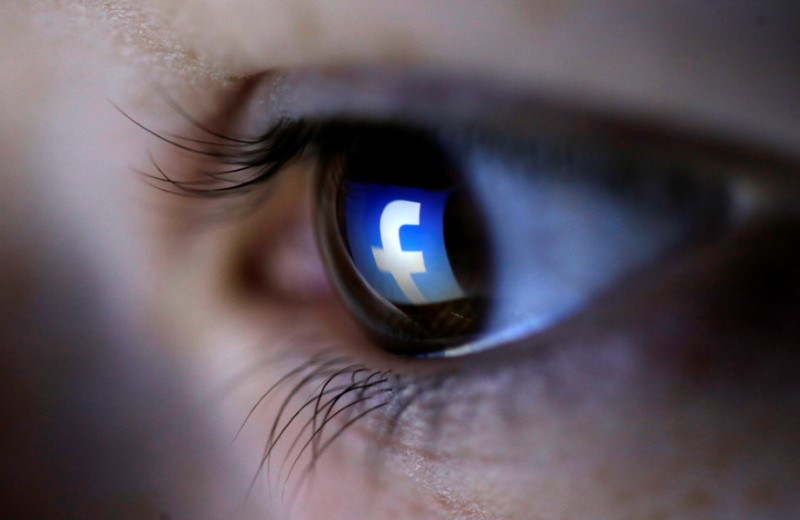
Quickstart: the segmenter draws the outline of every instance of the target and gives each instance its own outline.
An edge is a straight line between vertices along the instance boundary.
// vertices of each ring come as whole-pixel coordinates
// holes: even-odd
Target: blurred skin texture
[[[142,2],[5,0],[0,7],[0,373],[0,518],[340,519],[793,518],[800,517],[800,326],[800,191],[789,182],[771,216],[659,266],[636,283],[628,283],[570,327],[552,331],[542,352],[537,339],[453,361],[426,362],[389,357],[362,335],[330,289],[313,237],[311,167],[304,160],[290,166],[255,209],[240,217],[214,218],[221,204],[162,194],[135,174],[156,154],[174,171],[190,161],[127,120],[112,104],[163,135],[190,135],[194,127],[165,102],[165,93],[202,122],[224,128],[260,117],[251,92],[270,93],[263,76],[276,69],[365,67],[381,70],[437,70],[438,77],[471,78],[498,87],[686,131],[698,136],[753,146],[796,165],[800,156],[800,11],[793,2],[632,2],[625,6],[576,1],[171,0]],[[389,438],[378,434],[379,413],[344,433],[325,454],[293,501],[296,482],[262,474],[247,493],[288,386],[263,403],[236,437],[250,409],[270,385],[323,349],[375,370],[391,370],[411,377],[446,373],[434,402],[444,402],[434,436],[424,404],[412,406]]]

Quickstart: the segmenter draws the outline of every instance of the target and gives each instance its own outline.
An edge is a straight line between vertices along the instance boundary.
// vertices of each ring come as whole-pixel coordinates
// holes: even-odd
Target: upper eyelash
[[[214,131],[198,121],[176,104],[172,107],[206,138],[161,134],[138,121],[118,106],[112,103],[119,112],[138,127],[159,140],[179,150],[206,160],[206,167],[211,169],[198,171],[192,180],[182,179],[168,173],[151,154],[150,160],[156,173],[138,170],[156,188],[179,195],[211,198],[241,194],[250,188],[269,180],[304,153],[309,144],[313,142],[317,132],[317,126],[307,121],[282,117],[261,135],[252,139],[237,138]]]

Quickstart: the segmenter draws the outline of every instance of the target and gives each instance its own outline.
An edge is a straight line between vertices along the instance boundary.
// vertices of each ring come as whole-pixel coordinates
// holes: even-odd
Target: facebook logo
[[[443,225],[445,206],[449,191],[430,191],[416,188],[360,183],[347,183],[345,214],[347,234],[354,263],[366,281],[387,300],[400,304],[424,304],[441,302],[463,297],[464,293],[455,278],[445,246]]]

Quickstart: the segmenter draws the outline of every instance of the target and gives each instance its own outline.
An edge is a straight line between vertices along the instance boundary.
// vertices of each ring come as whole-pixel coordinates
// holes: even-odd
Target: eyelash
[[[270,427],[260,460],[251,481],[248,494],[252,492],[260,477],[265,474],[271,483],[273,476],[281,499],[292,503],[328,448],[353,426],[383,410],[379,422],[372,425],[371,433],[378,435],[376,441],[365,455],[369,468],[376,471],[382,463],[382,445],[395,439],[406,413],[416,403],[424,397],[426,434],[435,440],[447,401],[441,390],[447,382],[447,375],[402,375],[391,370],[376,370],[330,351],[323,351],[287,371],[260,396],[251,408],[234,438],[234,443],[257,410],[273,395],[286,390]],[[296,479],[294,492],[287,497],[285,491],[293,475]],[[303,470],[299,463],[307,455]],[[288,436],[293,426],[300,429]],[[282,460],[274,460],[280,452]],[[273,473],[277,463],[277,474]]]
[[[217,142],[203,139],[163,135],[142,124],[119,107],[114,105],[121,114],[141,129],[163,142],[181,151],[205,160],[213,166],[212,170],[196,172],[198,180],[182,180],[166,172],[152,156],[150,160],[158,175],[142,170],[137,171],[156,188],[178,195],[211,198],[239,195],[251,188],[270,180],[290,163],[300,157],[318,133],[318,125],[302,120],[283,118],[279,120],[263,134],[253,139],[240,139],[213,131],[190,116],[178,106],[173,107],[208,139],[217,139]]]
[[[351,364],[345,358],[332,357],[328,352],[313,358],[287,373],[263,394],[251,409],[239,431],[243,429],[249,419],[259,406],[270,394],[297,378],[301,379],[289,391],[282,403],[271,427],[262,458],[251,484],[251,489],[264,468],[269,473],[270,464],[274,450],[291,425],[300,418],[302,412],[313,404],[313,410],[286,451],[280,467],[279,475],[297,447],[300,446],[285,477],[284,489],[298,462],[307,449],[311,447],[311,457],[306,469],[301,474],[298,481],[300,485],[330,444],[358,420],[370,413],[387,405],[389,401],[381,400],[364,410],[359,406],[382,393],[391,392],[392,388],[378,386],[388,382],[388,372],[370,371],[361,365]],[[327,426],[334,418],[353,407],[353,417],[340,426],[323,445],[322,440]],[[296,396],[305,388],[316,386],[315,390],[310,393],[311,397],[297,407],[294,413],[283,423],[284,414]],[[342,399],[354,393],[356,398],[347,402]],[[349,379],[349,383],[337,383],[340,378]],[[307,439],[301,446],[300,442],[308,431]],[[341,402],[340,408],[335,408]]]

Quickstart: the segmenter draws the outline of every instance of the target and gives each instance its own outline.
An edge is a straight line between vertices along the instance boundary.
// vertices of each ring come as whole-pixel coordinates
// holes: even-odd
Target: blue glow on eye
[[[389,301],[400,304],[423,304],[444,302],[464,297],[464,292],[456,280],[447,252],[444,235],[444,213],[449,191],[432,191],[415,188],[351,182],[347,184],[345,208],[347,234],[353,260],[360,273],[373,289]]]

